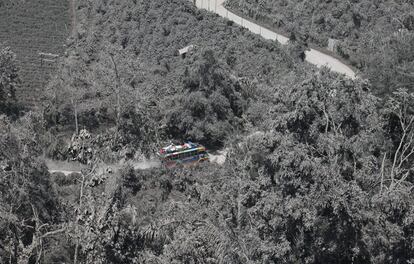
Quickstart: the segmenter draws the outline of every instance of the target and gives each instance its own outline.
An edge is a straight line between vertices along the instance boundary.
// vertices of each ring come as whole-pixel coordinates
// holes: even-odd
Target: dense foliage
[[[182,138],[190,138],[199,142],[211,145],[222,145],[228,134],[234,133],[234,129],[242,125],[241,120],[242,115],[246,106],[245,98],[242,97],[240,84],[229,76],[230,70],[225,68],[219,64],[214,55],[213,51],[207,50],[202,56],[201,64],[196,66],[194,71],[186,74],[184,81],[184,91],[179,95],[172,98],[171,105],[168,102],[165,106],[168,110],[166,120],[169,132],[173,136],[182,134]]]
[[[56,77],[50,84],[48,92],[49,100],[47,114],[50,126],[67,128],[71,126],[77,131],[84,127],[91,130],[116,125],[120,134],[142,145],[171,138],[196,140],[213,147],[221,146],[228,135],[242,128],[242,116],[248,105],[248,96],[252,86],[242,80],[261,79],[267,80],[262,85],[271,85],[283,82],[295,82],[296,78],[308,74],[304,72],[307,66],[298,67],[288,50],[273,42],[264,42],[254,35],[219,18],[196,9],[191,4],[178,1],[164,3],[162,8],[158,2],[126,1],[116,4],[108,2],[85,1],[80,4],[79,17],[83,18],[79,24],[78,34],[72,39],[72,43]],[[178,49],[191,45],[196,47],[184,57],[178,55]]]
[[[35,263],[36,258],[41,258],[43,248],[49,248],[49,241],[45,240],[56,233],[62,233],[60,226],[61,207],[47,168],[39,156],[42,151],[38,143],[37,127],[41,126],[38,116],[29,114],[12,124],[6,117],[1,116],[0,125],[0,229],[0,263]]]
[[[206,164],[193,169],[135,171],[131,168],[122,169],[119,177],[108,178],[101,186],[89,187],[81,219],[87,220],[80,224],[80,259],[88,263],[217,263],[407,263],[414,259],[412,244],[414,216],[412,197],[413,121],[413,96],[401,90],[389,99],[385,108],[379,106],[379,100],[370,94],[367,84],[335,79],[328,73],[322,72],[301,83],[276,93],[264,119],[263,131],[251,134],[233,147],[227,163],[222,167]],[[101,200],[101,190],[105,190],[105,198]]]
[[[22,85],[20,89],[16,93],[20,100],[27,106],[34,107],[41,104],[44,88],[50,79],[50,75],[54,73],[57,65],[52,57],[42,57],[39,53],[52,53],[61,56],[65,48],[65,41],[71,31],[71,23],[69,19],[70,12],[69,7],[70,1],[42,0],[32,0],[28,1],[22,0],[13,1],[7,0],[0,0],[0,45],[3,44],[12,48],[16,55],[18,65],[21,72],[20,76]]]
[[[342,1],[338,0],[330,1],[321,0],[315,1],[283,0],[227,0],[227,7],[288,35],[293,34],[298,35],[323,48],[327,47],[329,38],[339,40],[337,51],[340,55],[365,73],[373,84],[375,92],[381,94],[391,92],[397,87],[412,89],[413,81],[412,77],[414,54],[414,7],[411,1],[390,0],[372,1],[363,0],[349,1]]]
[[[16,91],[19,87],[20,83],[18,72],[18,68],[16,64],[16,57],[14,53],[8,47],[4,47],[0,44],[0,114],[12,115],[16,115],[17,106]]]
[[[60,61],[59,71],[49,84],[47,106],[42,113],[28,113],[12,121],[3,114],[0,121],[0,262],[11,263],[255,263],[414,263],[414,169],[414,95],[398,86],[392,87],[396,92],[382,99],[372,94],[370,81],[348,79],[324,68],[316,69],[295,58],[295,46],[281,47],[276,43],[264,41],[227,21],[196,9],[188,0],[114,1],[89,0],[78,3],[79,24],[65,58]],[[227,147],[228,155],[225,164],[203,163],[196,167],[171,169],[159,168],[141,170],[128,163],[122,166],[116,162],[132,159],[136,152],[147,154],[167,141],[193,139],[214,147]],[[78,174],[49,173],[42,159],[44,154],[64,159],[74,158],[89,165]],[[193,43],[195,48],[184,56],[179,56],[176,50]],[[68,130],[74,131],[68,147],[64,139],[54,140]]]

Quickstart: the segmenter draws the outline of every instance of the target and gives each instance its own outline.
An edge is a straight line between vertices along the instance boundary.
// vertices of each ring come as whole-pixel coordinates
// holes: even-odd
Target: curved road
[[[199,8],[206,9],[232,21],[237,24],[248,29],[252,32],[256,34],[261,35],[265,39],[276,40],[282,44],[286,44],[289,39],[286,37],[254,23],[243,18],[231,12],[224,7],[225,0],[190,0]],[[316,50],[312,49],[306,52],[306,61],[319,67],[325,66],[329,68],[333,71],[344,74],[350,78],[355,79],[357,74],[353,71],[350,67],[343,63],[339,60],[333,57]]]

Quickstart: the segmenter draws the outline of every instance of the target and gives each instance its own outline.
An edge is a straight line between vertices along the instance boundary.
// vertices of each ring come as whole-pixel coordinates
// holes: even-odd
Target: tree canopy
[[[294,34],[301,38],[306,38],[308,42],[323,48],[327,47],[330,38],[339,41],[334,51],[355,67],[362,71],[364,77],[368,77],[372,83],[374,93],[381,95],[391,93],[397,89],[402,88],[412,90],[413,82],[412,67],[414,44],[413,24],[414,18],[414,7],[410,1],[389,0],[371,1],[364,0],[344,1],[335,0],[331,1],[320,0],[316,1],[282,0],[227,0],[226,4],[228,8],[288,35]]]
[[[413,197],[414,121],[414,94],[403,84],[403,79],[391,78],[387,84],[392,92],[379,97],[375,95],[378,84],[368,79],[353,80],[324,68],[318,69],[300,60],[306,40],[296,46],[283,47],[273,41],[265,41],[228,21],[198,9],[185,0],[121,1],[88,0],[77,3],[78,27],[68,42],[67,56],[60,60],[58,69],[48,86],[44,109],[11,118],[0,114],[0,262],[11,263],[249,263],[414,263],[414,201]],[[163,167],[140,169],[134,162],[143,157],[151,157],[156,149],[174,140],[193,140],[228,152],[223,165],[206,162],[193,167],[168,169]],[[61,172],[48,173],[43,156],[58,159],[75,159],[87,164],[79,171],[66,175]],[[13,54],[4,48],[1,87],[7,90],[18,88]],[[404,64],[402,57],[392,55],[387,65]],[[182,57],[178,50],[191,44],[194,48]],[[405,68],[397,67],[392,69],[409,75],[409,65]],[[399,49],[408,51],[408,46],[391,42]],[[346,10],[347,4],[335,2],[337,8]]]
[[[17,104],[16,95],[16,91],[19,87],[20,82],[18,73],[18,69],[16,61],[16,57],[10,48],[0,45],[0,114],[12,115],[16,115]]]

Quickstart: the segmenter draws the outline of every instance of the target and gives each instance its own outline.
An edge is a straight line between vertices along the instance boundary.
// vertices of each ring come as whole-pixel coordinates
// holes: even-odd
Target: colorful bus
[[[170,168],[178,166],[188,166],[200,163],[209,160],[207,151],[205,147],[199,144],[188,142],[186,143],[181,145],[174,145],[172,144],[168,146],[163,148],[158,152],[158,157],[159,155],[161,161],[164,166]]]

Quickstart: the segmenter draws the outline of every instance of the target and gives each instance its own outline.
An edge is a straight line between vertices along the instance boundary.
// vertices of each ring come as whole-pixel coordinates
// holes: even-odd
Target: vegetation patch
[[[0,47],[0,263],[214,263],[255,263],[414,263],[414,94],[398,86],[392,87],[395,92],[383,98],[373,95],[370,80],[352,79],[303,63],[293,42],[285,48],[274,42],[264,40],[207,12],[198,10],[187,0],[153,0],[116,1],[87,0],[78,5],[79,24],[68,53],[48,87],[50,92],[43,110],[15,116],[8,110],[16,101],[4,95],[18,88],[13,53],[7,48]],[[149,155],[165,143],[177,139],[195,139],[227,151],[225,164],[204,163],[194,167],[136,169],[125,161],[134,155]],[[87,163],[80,173],[50,175],[42,157],[46,153]],[[73,133],[70,149],[56,139],[62,132]],[[183,57],[178,50],[191,44],[195,47]],[[109,162],[118,163],[124,161],[124,166],[110,167]]]
[[[328,46],[329,40],[337,40],[334,51],[347,60],[354,66],[361,70],[372,83],[376,94],[383,95],[394,91],[395,87],[412,89],[414,79],[412,75],[414,55],[414,7],[410,1],[384,0],[374,2],[363,0],[345,2],[337,0],[332,1],[266,0],[262,1],[248,0],[226,0],[226,6],[255,20],[279,31],[285,32],[288,36],[298,38],[325,48]]]
[[[55,59],[42,61],[39,53],[50,53],[62,56],[65,49],[65,42],[71,31],[69,1],[65,0],[19,0],[15,1],[11,0],[0,0],[0,44],[11,47],[16,55],[22,83],[21,88],[17,91],[17,95],[21,101],[28,107],[39,107],[47,83],[50,79],[50,75],[54,73],[57,67],[57,63]]]

